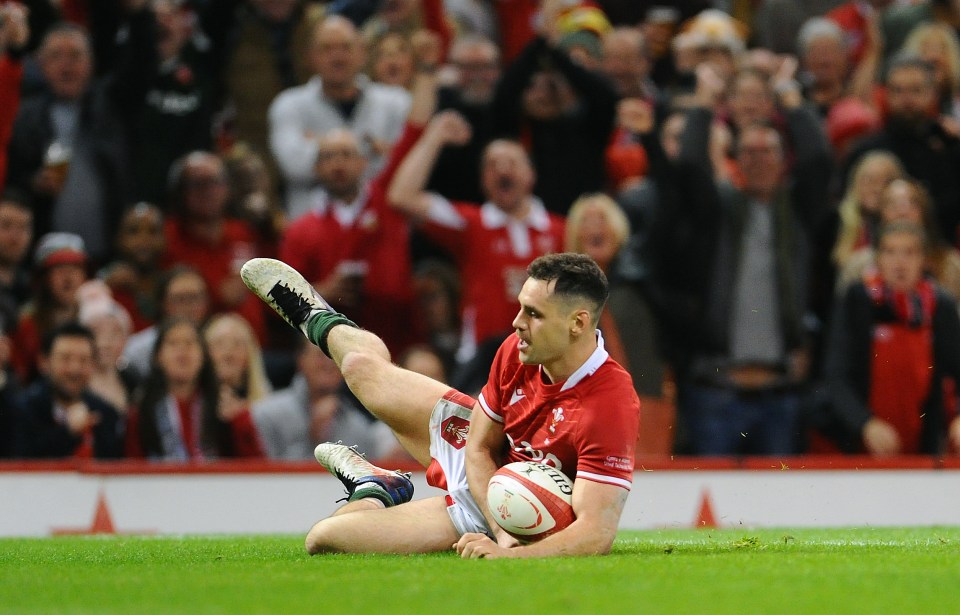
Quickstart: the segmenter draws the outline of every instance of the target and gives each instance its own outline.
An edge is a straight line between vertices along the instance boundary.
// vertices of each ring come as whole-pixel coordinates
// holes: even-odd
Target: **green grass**
[[[331,613],[456,615],[463,612],[503,615],[653,613],[829,613],[960,614],[960,528],[875,528],[871,529],[709,530],[622,532],[610,556],[584,559],[461,561],[453,553],[424,556],[305,556],[300,536],[172,538],[109,537],[0,540],[0,613]]]

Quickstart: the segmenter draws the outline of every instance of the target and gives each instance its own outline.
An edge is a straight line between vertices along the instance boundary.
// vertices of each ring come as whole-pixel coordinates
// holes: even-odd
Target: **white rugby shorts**
[[[469,490],[466,473],[465,454],[466,437],[469,431],[471,411],[475,401],[467,395],[451,389],[435,406],[431,415],[429,428],[431,463],[427,470],[427,481],[430,485],[447,491],[447,510],[452,522],[460,535],[476,532],[493,536],[484,516]]]

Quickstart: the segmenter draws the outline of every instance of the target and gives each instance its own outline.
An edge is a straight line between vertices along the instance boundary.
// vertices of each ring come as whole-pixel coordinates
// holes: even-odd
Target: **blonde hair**
[[[946,53],[947,67],[947,75],[949,90],[952,94],[960,93],[960,42],[958,42],[957,35],[953,28],[943,23],[922,23],[912,29],[901,49],[912,54],[920,55],[922,44],[928,40],[932,39],[942,43]]]
[[[878,161],[886,162],[892,165],[895,170],[896,179],[901,179],[905,177],[906,173],[899,159],[892,153],[880,150],[867,153],[855,166],[848,182],[845,194],[838,207],[838,213],[840,220],[840,227],[831,256],[834,263],[839,266],[843,266],[856,249],[856,244],[863,221],[859,199],[857,193],[858,186],[869,164]]]
[[[599,208],[605,219],[612,229],[619,249],[625,244],[630,234],[630,226],[627,217],[616,201],[602,193],[584,194],[574,202],[567,214],[565,236],[565,251],[583,253],[583,247],[580,243],[578,235],[584,218],[591,207],[595,206]]]
[[[264,398],[272,391],[272,387],[267,376],[259,343],[252,328],[244,318],[234,313],[224,313],[212,317],[204,329],[204,338],[208,347],[221,328],[233,328],[241,332],[247,348],[247,360],[246,384],[248,401],[254,402]]]

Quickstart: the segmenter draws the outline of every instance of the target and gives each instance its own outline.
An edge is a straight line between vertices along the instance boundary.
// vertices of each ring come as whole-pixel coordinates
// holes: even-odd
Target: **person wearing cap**
[[[41,340],[51,331],[58,326],[76,319],[78,312],[77,292],[80,286],[87,278],[88,257],[84,242],[80,236],[69,233],[48,233],[41,238],[34,253],[34,272],[37,281],[35,294],[31,300],[21,311],[19,322],[12,336],[14,349],[12,363],[21,382],[26,383],[34,379],[37,374]]]
[[[22,394],[17,412],[13,452],[15,456],[27,458],[57,458],[102,459],[123,457],[123,430],[120,418],[112,406],[92,393],[89,388],[97,353],[94,337],[90,330],[74,322],[68,322],[47,333],[44,340],[40,361],[43,376]]]
[[[604,153],[614,126],[618,94],[606,78],[580,65],[559,45],[564,36],[563,4],[545,3],[538,35],[505,70],[496,90],[493,105],[495,129],[500,135],[522,141],[534,162],[537,181],[534,190],[549,211],[563,216],[582,193],[601,191],[606,185]]]

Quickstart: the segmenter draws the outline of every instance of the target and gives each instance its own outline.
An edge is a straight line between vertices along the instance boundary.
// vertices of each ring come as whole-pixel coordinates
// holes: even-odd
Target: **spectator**
[[[523,141],[527,145],[539,179],[534,189],[549,211],[564,215],[574,200],[583,193],[602,190],[606,184],[604,154],[614,126],[617,97],[616,92],[606,79],[576,64],[558,45],[560,35],[556,13],[544,13],[539,34],[506,69],[497,87],[493,102],[495,127],[498,134]]]
[[[907,173],[921,182],[931,194],[939,226],[939,237],[951,244],[958,242],[957,232],[960,221],[960,175],[956,171],[960,166],[960,141],[946,130],[931,114],[937,103],[937,93],[933,72],[927,63],[915,56],[905,55],[894,59],[886,72],[885,90],[887,113],[885,125],[879,132],[863,138],[851,152],[846,163],[846,169],[850,168],[867,152],[877,149],[890,151],[901,161]]]
[[[925,23],[941,23],[955,29],[960,22],[960,9],[953,0],[931,0],[927,2],[903,4],[895,2],[882,13],[882,40],[884,41],[888,56],[893,56],[899,53],[910,33],[917,25]]]
[[[827,355],[826,378],[832,416],[828,424],[843,450],[881,456],[919,453],[942,454],[948,446],[955,453],[960,452],[960,418],[949,419],[944,409],[942,379],[948,377],[960,382],[960,321],[955,300],[924,276],[924,231],[919,225],[901,222],[882,227],[878,242],[877,271],[851,286],[845,294],[835,316]]]
[[[671,432],[675,409],[665,393],[665,364],[657,347],[656,324],[649,306],[637,287],[613,275],[622,250],[630,235],[629,221],[617,203],[604,194],[583,196],[575,202],[567,218],[565,250],[589,255],[611,279],[607,309],[601,313],[599,327],[603,334],[605,348],[612,358],[631,374],[635,388],[641,400],[641,423],[645,426],[637,450],[645,454],[670,454],[673,436]]]
[[[16,322],[16,310],[14,305],[0,297],[0,459],[12,456],[14,452],[15,440],[15,432],[19,418],[19,396],[20,392],[16,376],[11,367],[12,348],[9,333]]]
[[[800,80],[805,87],[805,97],[818,108],[822,116],[826,115],[831,106],[846,94],[850,68],[848,61],[848,52],[843,32],[835,22],[823,17],[815,17],[805,21],[797,36],[797,44],[801,67]]]
[[[135,183],[134,200],[162,203],[165,196],[168,169],[175,160],[193,150],[205,150],[211,148],[215,77],[212,69],[210,43],[196,26],[196,14],[181,0],[152,0],[150,4],[154,27],[150,40],[156,48],[155,64],[138,67],[148,75],[150,82],[144,97],[126,111],[131,125],[132,158]],[[128,35],[123,39],[127,45],[133,44]]]
[[[356,444],[372,458],[391,457],[399,447],[391,431],[380,421],[372,422],[354,407],[343,394],[344,386],[343,379],[335,364],[317,347],[302,340],[297,355],[297,373],[289,387],[276,392],[253,404],[252,413],[267,455],[270,459],[293,460],[313,459],[314,446],[319,442],[340,440]]]
[[[247,224],[227,217],[227,208],[230,191],[225,165],[219,156],[205,152],[192,152],[179,160],[171,169],[171,185],[175,206],[165,225],[166,250],[164,260],[166,268],[178,264],[187,264],[197,269],[204,278],[211,293],[212,312],[235,311],[244,317],[254,329],[259,340],[264,340],[264,315],[255,296],[247,292],[238,274],[241,265],[256,254],[256,237]]]
[[[206,9],[200,12],[202,29],[211,37],[211,48],[217,55],[213,65],[220,67],[226,110],[220,120],[218,139],[225,150],[235,143],[244,143],[256,153],[265,157],[273,181],[280,178],[271,158],[267,125],[264,121],[272,102],[283,90],[306,83],[313,71],[309,52],[314,29],[324,16],[324,6],[305,0],[215,0],[205,4]]]
[[[806,381],[810,357],[805,320],[808,308],[807,274],[810,240],[824,212],[832,162],[829,146],[814,114],[803,107],[798,86],[779,87],[797,156],[792,173],[788,173],[782,136],[770,125],[754,124],[741,129],[737,143],[737,162],[743,177],[742,190],[720,183],[693,197],[719,208],[720,221],[715,236],[701,239],[716,247],[708,261],[713,276],[704,291],[701,317],[687,325],[696,328],[688,361],[678,379],[681,418],[693,453],[702,455],[757,454],[789,454],[797,451],[800,387]],[[713,173],[707,150],[712,112],[702,107],[689,111],[680,160],[683,182],[698,183]],[[704,262],[687,262],[687,267],[704,267]]]
[[[7,158],[7,151],[11,136],[12,127],[19,107],[23,69],[21,57],[29,38],[29,29],[27,21],[27,12],[23,5],[13,2],[9,2],[0,7],[0,192],[6,184]]]
[[[74,25],[61,24],[49,29],[43,39],[37,58],[45,80],[46,90],[23,100],[14,125],[9,151],[8,183],[29,191],[33,200],[36,232],[41,235],[52,230],[74,232],[83,238],[93,261],[102,262],[108,257],[119,214],[131,192],[128,182],[129,157],[122,111],[141,100],[146,88],[143,66],[153,66],[154,48],[148,33],[152,19],[148,11],[137,7],[129,16],[130,49],[114,74],[103,81],[94,82],[91,46],[87,31]]]
[[[924,244],[926,251],[925,271],[934,278],[943,290],[955,299],[960,298],[960,251],[939,238],[929,195],[919,183],[909,179],[896,179],[889,183],[883,190],[880,196],[879,221],[884,225],[899,222],[908,222],[922,227],[926,234]],[[874,245],[870,244],[853,253],[841,271],[838,282],[838,292],[841,293],[852,284],[860,280],[873,269],[873,265],[876,259]]]
[[[140,331],[151,325],[158,318],[157,289],[161,272],[160,264],[164,255],[165,244],[163,215],[158,207],[149,203],[141,202],[125,211],[119,225],[115,246],[116,259],[107,264],[99,275],[109,287],[115,300],[122,305],[132,319],[133,331]]]
[[[638,182],[647,172],[646,154],[630,128],[622,106],[636,103],[627,101],[642,101],[656,106],[660,101],[659,90],[649,77],[650,64],[643,35],[638,29],[620,27],[608,32],[603,39],[603,55],[602,70],[613,82],[621,99],[617,115],[617,125],[606,151],[606,171],[609,182],[614,191],[618,192]]]
[[[236,144],[224,155],[229,181],[232,191],[227,211],[229,216],[246,222],[254,232],[257,239],[257,255],[268,256],[276,254],[280,237],[286,224],[284,213],[279,201],[279,196],[265,159],[245,144]]]
[[[449,263],[435,259],[421,261],[415,268],[413,281],[417,302],[417,309],[424,322],[429,345],[442,360],[445,373],[450,374],[456,365],[455,357],[459,345],[461,332],[460,328],[459,311],[461,292],[461,282],[456,269]]]
[[[354,26],[345,18],[331,15],[316,27],[310,54],[317,74],[305,84],[285,90],[272,103],[268,114],[271,149],[285,181],[287,190],[286,212],[290,219],[295,219],[307,212],[315,205],[314,185],[316,181],[315,168],[320,138],[335,128],[348,128],[358,135],[364,155],[369,158],[366,178],[371,178],[382,169],[388,149],[399,136],[409,105],[409,94],[400,88],[371,83],[368,78],[360,73],[363,63],[363,41]]]
[[[402,368],[431,378],[439,382],[444,383],[448,382],[447,372],[443,361],[439,354],[429,346],[425,345],[418,345],[409,348],[398,358],[397,365]]]
[[[371,44],[369,68],[367,72],[374,83],[409,89],[416,69],[413,48],[409,39],[397,32],[392,32],[386,34]]]
[[[877,15],[881,13],[891,4],[893,0],[849,0],[831,9],[825,16],[835,22],[843,31],[848,51],[848,57],[851,65],[858,65],[864,57],[870,35],[868,31],[872,26],[871,22],[878,19]]]
[[[479,173],[482,150],[494,136],[492,103],[496,84],[500,77],[500,50],[490,39],[477,35],[466,35],[455,40],[449,54],[450,65],[439,72],[452,70],[452,76],[445,79],[438,75],[441,85],[436,94],[436,109],[453,109],[462,115],[470,125],[473,137],[467,144],[457,146],[450,145],[443,150],[431,175],[428,184],[430,190],[440,193],[455,201],[483,202]]]
[[[241,316],[227,313],[214,316],[204,329],[204,336],[219,384],[221,393],[220,402],[221,412],[242,412],[248,410],[252,404],[264,398],[270,393],[272,388],[268,379],[261,350],[251,328]]]
[[[0,296],[20,309],[30,298],[30,277],[25,261],[33,236],[33,219],[32,210],[25,194],[9,190],[0,197]]]
[[[79,302],[80,306],[78,320],[80,324],[90,329],[94,337],[96,350],[95,363],[89,387],[92,392],[109,404],[121,417],[126,415],[132,402],[134,392],[139,381],[135,372],[121,361],[122,352],[132,329],[132,322],[126,310],[110,296],[110,291],[103,282],[98,280],[84,283],[78,291]]]
[[[817,234],[817,244],[813,256],[813,277],[812,294],[813,308],[820,319],[826,323],[833,308],[835,287],[840,273],[845,271],[852,257],[860,250],[873,245],[881,222],[881,195],[885,187],[893,180],[904,177],[905,173],[899,160],[888,151],[878,150],[866,154],[858,163],[852,173],[844,194],[836,211],[831,211],[824,219],[821,232]],[[865,259],[872,260],[872,254]]]
[[[903,45],[903,51],[918,56],[929,64],[933,70],[940,113],[953,119],[954,135],[960,125],[960,43],[956,29],[944,23],[925,23],[917,26],[911,31]]]
[[[87,268],[88,258],[82,238],[76,235],[67,233],[50,233],[40,238],[34,256],[35,292],[32,299],[22,310],[16,330],[13,335],[14,347],[13,363],[21,382],[26,384],[36,376],[42,340],[56,327],[76,320],[78,313],[77,290],[87,278]]]
[[[321,198],[313,210],[292,223],[285,233],[280,251],[280,258],[303,272],[338,309],[350,309],[352,314],[357,314],[357,322],[382,336],[392,352],[400,352],[407,346],[422,339],[419,323],[411,322],[408,316],[414,302],[409,245],[410,226],[404,216],[390,208],[386,201],[386,190],[395,168],[415,137],[405,136],[394,151],[390,163],[373,182],[364,180],[367,163],[357,136],[348,130],[336,129],[320,139],[316,165],[316,174],[323,190]]]
[[[443,147],[449,144],[465,144],[470,138],[470,129],[465,120],[453,111],[444,111],[433,118],[413,148],[402,162],[390,186],[388,196],[391,205],[424,224],[420,227],[429,238],[449,252],[456,261],[464,288],[461,309],[462,334],[458,360],[464,363],[477,352],[478,344],[487,340],[505,337],[504,323],[511,322],[515,313],[516,297],[525,277],[525,265],[538,255],[559,251],[563,240],[563,219],[548,212],[541,201],[531,193],[536,175],[528,156],[518,142],[496,139],[485,148],[481,171],[482,184],[487,202],[479,208],[474,204],[452,202],[438,194],[424,191],[427,179]]]
[[[887,151],[879,150],[865,155],[853,170],[846,192],[838,208],[838,229],[835,234],[836,240],[831,255],[833,263],[839,268],[843,268],[848,260],[855,251],[873,244],[880,224],[880,197],[884,190],[893,180],[903,178],[905,174],[899,160]]]
[[[44,376],[23,393],[17,450],[19,455],[28,458],[117,458],[123,455],[123,440],[122,423],[114,408],[90,391],[90,381],[95,368],[96,350],[93,334],[87,329],[75,323],[67,323],[50,331],[44,341],[41,357],[41,368]]]
[[[158,324],[167,319],[185,319],[200,328],[210,314],[210,300],[208,288],[204,279],[196,270],[187,266],[177,266],[163,274],[157,286],[156,302],[158,306]],[[155,324],[131,336],[128,340],[123,353],[123,359],[135,372],[140,379],[145,378],[150,370],[150,358],[156,339],[159,327]]]
[[[367,18],[360,20],[352,18],[353,22],[362,27],[364,37],[372,46],[376,46],[381,40],[391,34],[399,34],[409,39],[418,31],[425,29],[433,32],[439,36],[442,50],[441,56],[445,56],[453,33],[447,14],[444,0],[390,0],[392,1],[379,3],[378,10]]]
[[[137,406],[130,414],[127,442],[128,454],[135,457],[181,462],[230,457],[261,457],[262,450],[250,412],[223,408],[220,401],[220,388],[202,336],[198,328],[190,320],[168,320],[159,328],[151,359],[151,370],[144,382]]]

